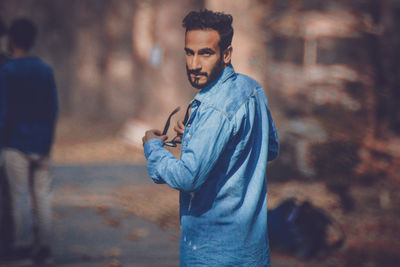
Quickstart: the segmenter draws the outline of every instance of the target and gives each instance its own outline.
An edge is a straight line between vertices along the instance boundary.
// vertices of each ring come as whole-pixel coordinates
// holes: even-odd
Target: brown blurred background
[[[182,117],[186,106],[196,92],[187,81],[184,65],[182,17],[192,9],[207,8],[232,14],[234,18],[233,64],[236,71],[254,77],[264,86],[278,130],[281,144],[280,157],[270,165],[268,177],[269,181],[270,208],[286,197],[294,196],[313,203],[330,211],[342,224],[348,236],[347,245],[339,252],[337,263],[346,266],[395,266],[400,260],[398,252],[400,248],[400,197],[397,191],[400,187],[400,33],[400,0],[333,0],[329,1],[307,0],[142,0],[1,0],[0,15],[7,23],[21,15],[37,22],[40,32],[34,52],[50,64],[55,70],[61,108],[54,154],[56,164],[106,162],[143,163],[141,140],[145,128],[162,128],[168,115],[177,105],[182,107],[178,116]]]

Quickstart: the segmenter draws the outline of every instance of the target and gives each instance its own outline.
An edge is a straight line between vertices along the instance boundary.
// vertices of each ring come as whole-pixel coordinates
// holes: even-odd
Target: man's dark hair
[[[9,37],[12,42],[13,45],[19,48],[27,51],[31,49],[33,47],[36,37],[37,33],[37,29],[35,25],[31,20],[25,18],[21,18],[13,21],[10,26],[8,33]]]
[[[220,12],[214,12],[206,9],[198,11],[191,11],[183,20],[183,26],[186,30],[186,32],[193,30],[203,30],[212,29],[217,31],[220,36],[220,40],[219,45],[221,52],[225,50],[231,44],[233,36],[234,31],[232,25],[233,19],[231,15]]]

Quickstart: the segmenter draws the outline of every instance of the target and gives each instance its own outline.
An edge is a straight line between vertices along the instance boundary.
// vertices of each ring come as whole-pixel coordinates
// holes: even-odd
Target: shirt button
[[[190,133],[189,133],[185,136],[188,138],[190,138]]]

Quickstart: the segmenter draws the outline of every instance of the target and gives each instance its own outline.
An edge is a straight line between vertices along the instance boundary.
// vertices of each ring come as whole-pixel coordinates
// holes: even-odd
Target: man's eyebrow
[[[190,49],[185,47],[184,50],[185,52],[190,53],[194,53],[194,51]]]
[[[213,49],[209,48],[202,48],[204,49],[200,49],[198,53],[204,53],[215,54],[216,53]]]

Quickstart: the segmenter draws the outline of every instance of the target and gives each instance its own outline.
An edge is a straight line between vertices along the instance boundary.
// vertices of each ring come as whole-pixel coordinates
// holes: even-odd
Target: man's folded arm
[[[209,108],[201,113],[199,120],[196,124],[200,126],[190,133],[192,136],[183,137],[188,139],[188,143],[183,152],[180,160],[176,159],[169,151],[164,148],[161,140],[154,139],[149,141],[145,144],[145,154],[148,161],[148,170],[151,177],[156,183],[166,183],[170,186],[181,191],[190,192],[196,191],[207,179],[209,173],[217,161],[221,153],[225,147],[231,135],[233,128],[232,123],[228,120],[224,114],[211,108]],[[186,136],[188,131],[185,132]]]

